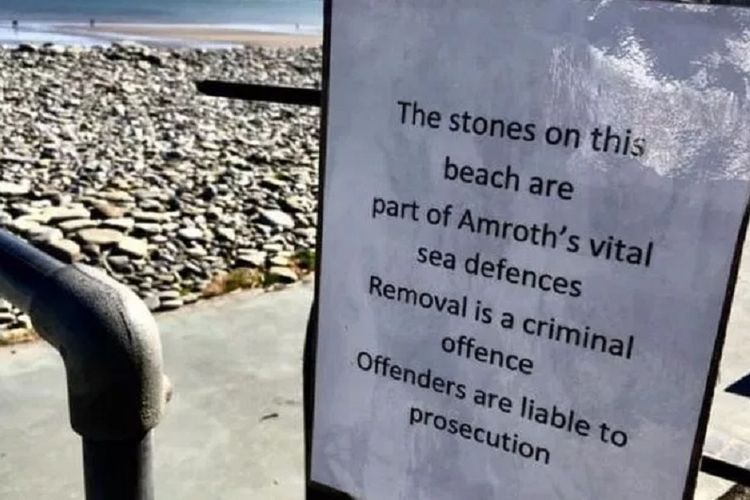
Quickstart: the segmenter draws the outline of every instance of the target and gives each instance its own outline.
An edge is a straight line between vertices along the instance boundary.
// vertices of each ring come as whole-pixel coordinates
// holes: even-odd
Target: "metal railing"
[[[162,370],[161,344],[155,321],[145,304],[129,289],[96,269],[81,265],[70,265],[60,262],[6,231],[0,229],[0,295],[28,314],[37,333],[61,353],[66,372],[70,423],[72,427],[82,438],[85,492],[87,500],[153,500],[151,431],[160,421],[167,401],[169,384]]]

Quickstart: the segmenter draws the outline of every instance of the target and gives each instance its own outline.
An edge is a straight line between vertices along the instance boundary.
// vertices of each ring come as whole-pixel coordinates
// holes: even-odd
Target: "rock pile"
[[[255,268],[279,281],[295,280],[294,255],[313,248],[315,239],[319,116],[318,109],[243,102],[199,96],[193,82],[200,79],[261,82],[293,86],[320,87],[321,50],[249,48],[207,51],[198,49],[158,49],[137,45],[114,45],[106,48],[28,47],[0,50],[0,225],[61,259],[97,266],[133,288],[153,310],[171,310],[198,299],[212,279],[237,268]],[[29,321],[6,303],[0,303],[0,329],[25,326]]]

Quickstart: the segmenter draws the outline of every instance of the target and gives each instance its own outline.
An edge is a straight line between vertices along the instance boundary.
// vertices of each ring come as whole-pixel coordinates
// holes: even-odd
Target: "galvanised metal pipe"
[[[154,500],[153,479],[153,460],[152,437],[150,432],[140,438],[124,441],[105,441],[83,440],[83,456],[85,476],[86,499],[133,500]]]
[[[4,230],[0,230],[0,296],[5,298],[18,308],[27,313],[29,312],[32,297],[34,292],[47,277],[63,268],[65,264],[38,250],[19,238]]]
[[[159,423],[165,408],[169,385],[162,371],[161,343],[155,321],[148,308],[130,289],[97,270],[88,266],[63,264],[6,231],[0,230],[0,295],[28,313],[37,332],[60,352],[65,365],[71,426],[83,439],[86,494],[88,500],[153,500],[151,430]]]

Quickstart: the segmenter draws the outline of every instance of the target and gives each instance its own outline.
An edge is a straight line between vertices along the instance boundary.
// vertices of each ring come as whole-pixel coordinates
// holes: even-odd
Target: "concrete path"
[[[709,430],[704,448],[706,454],[750,469],[750,396],[750,390],[746,391],[744,396],[727,392],[726,389],[750,374],[750,242],[744,248],[742,262],[738,280],[720,368],[720,373],[709,423]],[[703,481],[703,491],[712,493],[725,488],[728,483],[711,478]],[[707,500],[714,496],[705,496]]]
[[[236,294],[158,317],[163,337],[166,369],[177,389],[164,421],[156,433],[156,462],[157,494],[158,499],[298,500],[303,497],[303,470],[301,358],[306,319],[312,297],[312,288],[308,285],[270,294]],[[10,350],[0,350],[0,500],[47,500],[82,499],[80,439],[69,430],[66,408],[64,372],[58,354],[42,343]],[[750,466],[750,399],[726,393],[723,389],[750,372],[750,253],[738,286],[706,448],[708,454]],[[697,500],[714,500],[732,485],[728,483],[701,474]]]

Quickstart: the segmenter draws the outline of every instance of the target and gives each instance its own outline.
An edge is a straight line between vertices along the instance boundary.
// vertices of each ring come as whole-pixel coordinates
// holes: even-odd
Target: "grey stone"
[[[73,263],[79,261],[83,257],[81,248],[78,244],[70,240],[64,239],[59,239],[48,242],[45,246],[45,249],[53,256],[67,263]]]
[[[18,316],[15,325],[20,328],[31,328],[32,326],[31,318],[27,315],[23,314]]]
[[[172,299],[162,300],[160,308],[161,311],[167,311],[174,310],[178,309],[184,305],[183,299]]]
[[[238,254],[235,263],[236,267],[252,267],[261,268],[265,267],[266,260],[268,255],[264,252],[252,251],[254,252],[242,253]]]
[[[27,238],[34,243],[40,244],[49,243],[54,241],[63,239],[64,235],[62,231],[56,228],[45,226],[40,226],[28,232]]]
[[[0,181],[0,195],[7,196],[17,196],[29,194],[31,190],[30,184],[26,183],[15,183],[3,181]]]
[[[171,214],[167,213],[159,212],[155,212],[137,211],[130,214],[136,221],[141,222],[154,222],[158,223],[170,221],[173,218]]]
[[[106,192],[98,193],[97,195],[100,199],[112,202],[126,202],[133,201],[133,196],[125,191],[108,191]]]
[[[33,53],[37,52],[38,48],[34,45],[25,43],[20,43],[16,49],[17,52],[22,53]]]
[[[115,245],[121,241],[124,237],[122,233],[113,229],[89,228],[91,229],[84,229],[77,233],[78,237],[86,244],[92,244],[102,246],[108,246]]]
[[[22,234],[25,234],[31,231],[36,230],[42,226],[39,222],[33,220],[22,218],[20,218],[13,221],[10,226],[12,230]]]
[[[7,325],[15,323],[17,320],[16,315],[9,312],[2,312],[4,313],[0,313],[0,325]]]
[[[299,279],[296,273],[292,270],[286,267],[271,267],[268,272],[268,274],[272,281],[283,283],[294,283]]]
[[[284,250],[284,245],[276,243],[267,243],[262,246],[264,251],[266,251],[270,253],[274,253],[283,252]]]
[[[317,232],[315,227],[310,227],[308,228],[303,228],[295,229],[294,234],[303,238],[308,241],[315,241],[316,236]]]
[[[287,229],[291,229],[295,227],[294,219],[289,215],[279,210],[260,210],[261,219],[275,226]]]
[[[179,237],[185,240],[190,241],[198,240],[204,238],[204,233],[201,229],[194,227],[187,227],[185,228],[181,228],[178,232]]]
[[[92,204],[92,215],[96,217],[104,219],[108,219],[119,218],[123,216],[126,212],[125,208],[117,206],[107,202],[103,201],[97,201]]]
[[[163,291],[159,292],[158,297],[159,295],[160,300],[165,301],[179,299],[181,296],[179,291],[175,290],[166,290],[168,291]]]
[[[206,249],[200,246],[195,246],[190,248],[189,248],[184,252],[188,255],[195,258],[199,258],[204,257],[208,255],[208,253]]]
[[[138,258],[144,258],[148,256],[149,247],[148,246],[148,241],[125,236],[117,244],[117,248],[119,251],[131,256]]]
[[[30,207],[27,207],[23,209],[25,213],[17,219],[20,220],[38,222],[42,224],[47,224],[49,221],[49,217],[41,210],[36,210]]]
[[[280,190],[286,187],[287,183],[282,180],[278,179],[274,177],[266,177],[260,182],[263,186],[275,191]]]
[[[56,225],[65,232],[75,232],[84,229],[96,227],[100,224],[96,221],[88,219],[76,219],[62,222]]]
[[[156,311],[161,307],[161,302],[158,295],[150,293],[142,297],[142,299],[150,311]]]
[[[163,232],[163,228],[160,224],[152,223],[136,223],[134,227],[134,231],[147,235],[157,235]]]
[[[221,227],[216,230],[216,232],[220,239],[230,242],[235,242],[237,237],[235,230],[231,228]]]
[[[201,295],[197,293],[192,293],[185,295],[182,299],[184,304],[186,305],[194,303],[201,299]]]
[[[293,211],[298,212],[307,212],[310,202],[309,198],[301,196],[295,195],[296,196],[291,196],[284,199],[284,204],[288,207]]]
[[[79,219],[88,219],[90,216],[90,212],[82,206],[80,207],[51,207],[43,210],[42,213],[50,223],[61,222]]]
[[[277,255],[272,258],[271,258],[269,262],[271,266],[276,267],[288,267],[290,264],[290,259],[286,256],[281,255]]]
[[[93,244],[85,244],[80,246],[83,253],[92,258],[98,259],[102,252],[100,246]]]
[[[101,223],[101,227],[106,228],[115,229],[127,233],[133,230],[135,226],[135,220],[131,218],[114,218],[105,220]]]
[[[129,257],[125,256],[107,256],[107,261],[113,271],[123,274],[128,274],[132,273],[134,269],[132,265]]]

